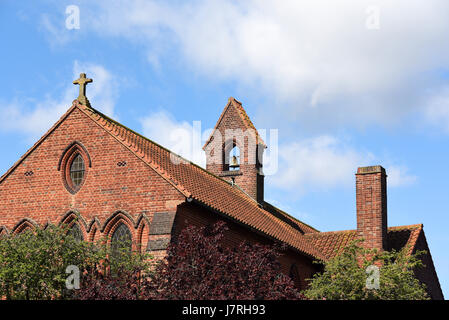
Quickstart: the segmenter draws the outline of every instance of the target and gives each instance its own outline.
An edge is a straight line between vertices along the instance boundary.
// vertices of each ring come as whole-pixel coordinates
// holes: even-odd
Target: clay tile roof
[[[259,134],[256,128],[250,119],[248,115],[244,109],[241,102],[232,97],[230,97],[227,104],[223,110],[211,134],[208,139],[204,144],[203,149],[209,144],[213,136],[225,114],[229,107],[233,107],[236,109],[246,128],[250,129],[256,136],[256,143],[261,145],[266,148],[267,147],[265,143]]]
[[[194,199],[200,203],[269,237],[285,243],[297,250],[316,259],[321,259],[325,257],[304,236],[305,231],[310,232],[314,229],[296,220],[296,227],[284,219],[280,219],[273,214],[261,208],[257,202],[238,188],[228,182],[183,158],[173,153],[165,148],[118,123],[91,107],[80,105],[75,99],[74,104],[97,124],[108,132],[133,153],[140,158],[162,177],[176,188],[186,197]],[[300,230],[299,225],[305,229]]]
[[[423,224],[416,224],[415,225],[392,227],[388,228],[387,241],[388,246],[388,250],[394,249],[397,251],[405,247],[405,246],[410,246],[409,251],[410,255],[415,248],[418,238],[420,234],[423,230]]]
[[[322,232],[306,234],[305,237],[313,243],[322,253],[328,259],[333,257],[342,251],[342,249],[357,237],[357,230],[347,230],[343,231]],[[410,246],[409,253],[411,253],[415,247],[419,235],[423,227],[421,224],[414,225],[394,227],[387,228],[387,240],[388,250],[394,249],[399,250],[408,245]]]
[[[331,258],[340,253],[342,249],[352,241],[355,240],[357,235],[356,230],[346,230],[344,231],[326,232],[314,233],[306,234],[305,237],[309,240],[322,252],[326,259]]]

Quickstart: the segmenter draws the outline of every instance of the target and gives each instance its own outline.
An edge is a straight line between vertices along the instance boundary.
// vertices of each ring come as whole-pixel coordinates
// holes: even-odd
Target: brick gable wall
[[[420,257],[425,267],[415,271],[416,276],[420,281],[426,285],[428,293],[433,300],[442,300],[444,299],[443,295],[434,266],[433,261],[423,230],[419,234],[416,244],[414,252],[419,251],[425,251],[425,253]]]
[[[101,128],[94,123],[84,114],[75,108],[62,123],[27,156],[0,184],[0,206],[2,210],[0,225],[6,227],[11,232],[21,220],[25,219],[42,227],[48,223],[59,224],[70,211],[78,212],[81,218],[80,225],[86,239],[97,239],[103,234],[112,233],[116,224],[123,220],[129,227],[134,239],[146,248],[148,240],[148,224],[157,212],[175,212],[177,204],[184,201],[184,197],[171,185]],[[85,181],[78,193],[72,194],[64,187],[63,168],[58,172],[58,164],[65,149],[76,140],[84,146],[92,161],[91,167],[86,163],[86,176]],[[153,238],[162,237],[154,234]]]

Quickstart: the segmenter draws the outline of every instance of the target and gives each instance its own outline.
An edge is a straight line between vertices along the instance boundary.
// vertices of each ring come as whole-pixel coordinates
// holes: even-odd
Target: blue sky
[[[95,80],[86,91],[93,106],[150,138],[172,149],[179,147],[170,134],[174,131],[184,132],[189,146],[186,150],[174,150],[202,164],[201,151],[189,141],[194,121],[201,121],[201,132],[213,127],[230,95],[241,101],[258,129],[278,129],[278,169],[266,178],[265,198],[322,231],[352,229],[356,226],[355,199],[355,172],[358,166],[381,164],[388,170],[388,222],[390,226],[423,223],[445,297],[449,296],[449,196],[449,169],[449,38],[448,3],[443,1],[339,1],[338,7],[331,1],[284,1],[275,5],[273,1],[163,1],[74,1],[1,1],[0,6],[1,58],[2,76],[0,80],[0,146],[4,151],[0,160],[0,171],[5,172],[70,106],[79,91],[72,83],[82,71]],[[79,29],[68,29],[66,8],[72,4],[79,8]]]

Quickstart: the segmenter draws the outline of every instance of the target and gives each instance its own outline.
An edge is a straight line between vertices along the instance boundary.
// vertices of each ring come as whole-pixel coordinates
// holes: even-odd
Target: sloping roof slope
[[[305,234],[305,237],[309,240],[322,252],[326,259],[332,258],[341,252],[349,243],[357,238],[357,230],[346,230],[344,231],[321,232]],[[406,245],[410,245],[410,254],[415,246],[415,245],[419,235],[423,228],[423,224],[417,224],[415,225],[392,227],[388,228],[387,233],[387,244],[389,250],[393,249],[398,250],[403,249]]]

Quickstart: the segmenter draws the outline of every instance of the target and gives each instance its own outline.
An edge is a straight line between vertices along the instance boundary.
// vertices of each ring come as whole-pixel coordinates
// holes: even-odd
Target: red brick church
[[[78,238],[91,241],[107,236],[112,242],[119,236],[132,238],[135,249],[146,250],[158,257],[163,256],[172,236],[187,225],[202,226],[220,220],[226,221],[229,227],[226,236],[226,244],[233,245],[245,240],[269,244],[276,240],[285,243],[289,248],[281,258],[282,270],[291,276],[299,287],[306,288],[306,282],[321,266],[312,263],[316,259],[326,260],[338,254],[344,246],[357,237],[364,238],[366,246],[385,250],[402,248],[408,245],[410,251],[427,250],[427,254],[423,257],[426,268],[416,274],[427,287],[432,299],[444,299],[426,240],[422,224],[393,227],[387,227],[387,200],[386,171],[380,166],[357,168],[356,179],[357,230],[321,232],[289,215],[264,200],[263,152],[266,146],[240,103],[231,97],[221,115],[211,136],[203,148],[208,162],[206,170],[178,156],[161,146],[113,120],[93,108],[85,95],[86,84],[92,81],[83,74],[74,83],[80,85],[80,94],[67,111],[0,179],[0,234],[17,234],[31,228],[43,228],[50,224],[67,224]]]

